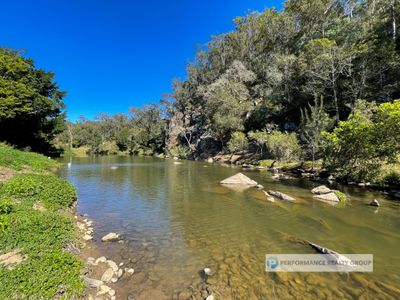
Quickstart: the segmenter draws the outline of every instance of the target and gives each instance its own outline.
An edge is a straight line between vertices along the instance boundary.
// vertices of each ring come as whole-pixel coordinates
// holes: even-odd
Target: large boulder
[[[327,194],[332,192],[333,191],[324,185],[320,185],[322,186],[319,186],[311,190],[312,193],[315,194],[320,195]]]
[[[268,193],[268,194],[273,196],[279,199],[286,201],[292,201],[296,200],[292,197],[283,193],[276,191],[269,190]]]
[[[318,200],[329,202],[337,203],[341,201],[339,199],[334,192],[330,192],[330,193],[315,195],[313,197]]]
[[[238,173],[234,175],[221,181],[220,183],[226,185],[236,185],[253,186],[257,186],[258,184],[257,182],[253,180],[241,173]]]

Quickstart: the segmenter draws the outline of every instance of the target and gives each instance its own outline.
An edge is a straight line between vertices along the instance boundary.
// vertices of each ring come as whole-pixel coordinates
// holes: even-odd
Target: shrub
[[[242,151],[243,150],[247,149],[248,145],[248,140],[246,136],[243,132],[238,131],[233,133],[229,141],[228,142],[227,146],[230,152]]]
[[[11,213],[14,209],[13,205],[12,205],[10,200],[8,199],[0,199],[0,215],[5,214],[7,214]]]
[[[301,153],[301,149],[296,135],[295,133],[286,133],[288,132],[283,133],[277,130],[269,134],[267,138],[267,148],[272,158],[279,161],[294,161],[299,159]]]
[[[52,175],[26,174],[19,174],[8,181],[4,184],[3,189],[6,195],[18,198],[24,198],[25,201],[29,200],[32,201],[42,201],[47,208],[55,209],[68,207],[76,200],[77,196],[74,186],[65,180]]]

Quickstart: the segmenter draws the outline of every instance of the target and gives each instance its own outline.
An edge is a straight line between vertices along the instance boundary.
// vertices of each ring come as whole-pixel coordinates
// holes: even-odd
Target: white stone
[[[112,268],[114,272],[117,272],[119,268],[118,268],[117,264],[113,261],[111,260],[107,260],[107,264],[108,264],[110,268]]]
[[[100,256],[102,257],[97,258],[95,262],[95,264],[101,263],[105,263],[107,260],[105,256]]]
[[[311,192],[314,194],[320,195],[323,194],[327,194],[332,192],[333,191],[324,185],[322,185],[312,189]]]
[[[213,300],[216,298],[212,295],[208,295],[210,296],[207,296],[206,300]]]
[[[105,285],[101,285],[100,288],[99,293],[98,291],[97,296],[103,295],[108,293],[111,289],[111,288]]]
[[[120,235],[116,233],[112,232],[110,233],[106,234],[108,235],[103,236],[101,240],[104,242],[110,241],[114,241],[119,239],[120,237]]]
[[[103,274],[101,278],[101,280],[105,282],[109,282],[113,276],[114,274],[114,270],[112,268],[108,268]]]

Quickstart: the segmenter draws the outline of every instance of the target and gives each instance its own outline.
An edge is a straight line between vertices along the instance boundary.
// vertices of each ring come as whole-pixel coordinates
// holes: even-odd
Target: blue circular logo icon
[[[279,265],[279,261],[277,257],[271,256],[273,257],[268,257],[266,261],[266,263],[267,269],[272,270],[276,269]]]

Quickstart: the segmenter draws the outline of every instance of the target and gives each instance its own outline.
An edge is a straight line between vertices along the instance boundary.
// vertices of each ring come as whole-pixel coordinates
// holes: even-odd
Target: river
[[[349,206],[335,207],[313,199],[310,190],[319,184],[303,179],[274,180],[269,172],[260,170],[244,171],[239,168],[209,164],[204,162],[182,161],[142,157],[108,157],[73,158],[70,168],[65,165],[60,174],[75,185],[78,191],[78,214],[86,214],[94,223],[94,241],[101,251],[116,261],[122,261],[135,268],[135,274],[129,278],[123,277],[118,284],[118,290],[123,290],[116,299],[182,299],[191,293],[195,299],[201,299],[211,293],[219,299],[398,299],[400,295],[398,284],[400,280],[400,202],[385,198],[381,193],[363,188],[344,186],[337,188],[349,196]],[[370,253],[374,255],[374,273],[266,273],[265,268],[265,254],[270,253],[316,253],[302,240],[307,240],[342,253]],[[266,201],[264,193],[254,188],[238,191],[220,185],[219,181],[237,173],[241,172],[268,188],[288,194],[301,201],[295,204],[278,201],[274,203]],[[109,232],[122,233],[123,243],[101,243],[101,237]],[[216,273],[206,283],[201,273],[206,266]],[[382,207],[376,208],[368,205],[374,197],[380,201]]]

